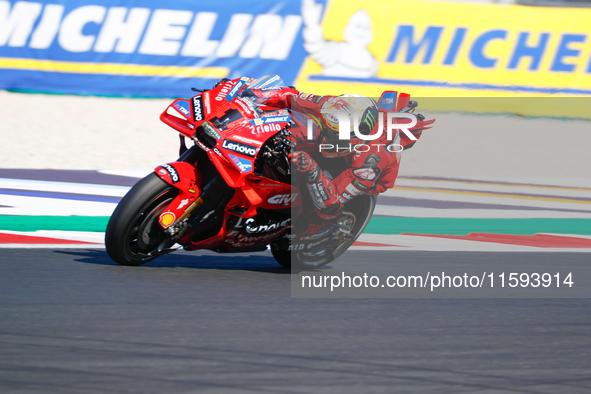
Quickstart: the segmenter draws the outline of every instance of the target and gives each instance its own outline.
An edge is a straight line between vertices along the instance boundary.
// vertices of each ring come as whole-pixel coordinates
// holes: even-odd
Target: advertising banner
[[[305,54],[301,39],[301,25],[300,4],[290,1],[275,1],[265,0],[247,4],[233,0],[207,1],[200,2],[181,0],[166,3],[150,0],[140,2],[111,0],[95,2],[77,0],[59,1],[0,1],[0,88],[79,94],[153,96],[161,97],[186,96],[190,87],[207,88],[222,78],[233,78],[246,75],[282,74],[287,81],[294,81]]]
[[[322,16],[322,6],[311,0],[304,0],[302,7],[304,47],[308,55],[296,82],[297,88],[321,94],[355,93],[373,97],[388,89],[408,91],[416,97],[491,97],[590,96],[591,91],[591,10],[578,8],[552,8],[509,5],[380,0],[366,3],[360,8],[358,4],[339,0],[330,0]],[[538,115],[574,116],[587,117],[583,108],[523,108],[520,100],[508,100],[503,107],[476,110],[491,112],[521,112]],[[435,100],[439,109],[445,106],[444,100]],[[421,105],[433,102],[422,100]]]
[[[533,7],[510,5],[393,0],[378,0],[361,4],[342,0],[262,1],[247,4],[232,0],[196,2],[181,0],[163,5],[152,0],[142,2],[109,0],[94,4],[87,1],[0,1],[0,88],[79,94],[148,96],[187,96],[188,87],[208,88],[221,78],[280,74],[286,83],[296,85],[299,90],[320,94],[352,93],[378,97],[385,90],[406,91],[424,99],[421,105],[446,110],[443,99],[430,102],[429,98],[454,97],[513,97],[498,108],[463,108],[483,112],[515,112],[529,115],[587,117],[585,110],[570,103],[563,108],[524,108],[518,99],[524,97],[578,97],[591,95],[591,9]]]

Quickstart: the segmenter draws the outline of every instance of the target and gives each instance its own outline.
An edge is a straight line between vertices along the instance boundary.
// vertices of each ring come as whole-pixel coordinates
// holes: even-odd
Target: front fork
[[[194,146],[181,155],[178,161],[160,166],[155,169],[156,174],[165,182],[178,189],[178,194],[159,216],[158,221],[159,225],[175,240],[179,239],[191,225],[191,231],[197,231],[216,219],[234,195],[234,189],[227,185],[208,158],[198,147]],[[201,206],[199,213],[192,216],[193,211]]]

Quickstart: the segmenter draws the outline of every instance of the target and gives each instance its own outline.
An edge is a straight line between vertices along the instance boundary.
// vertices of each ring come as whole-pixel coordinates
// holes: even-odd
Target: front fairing
[[[264,111],[244,94],[245,90],[253,86],[273,86],[284,83],[279,79],[261,79],[257,81],[247,78],[239,78],[222,84],[212,90],[206,91],[188,100],[175,100],[160,118],[184,135],[193,139],[198,147],[203,150],[217,171],[228,185],[236,190],[233,200],[224,207],[229,215],[245,218],[258,217],[258,208],[279,212],[299,203],[299,192],[292,193],[289,175],[280,180],[268,178],[255,168],[268,159],[261,155],[261,150],[266,149],[265,143],[276,134],[289,127],[291,119],[288,109],[275,109],[271,111]],[[225,238],[224,231],[229,230],[224,225],[219,234],[203,243],[194,244],[189,235],[183,239],[182,243],[191,244],[191,248],[211,247]],[[178,203],[179,209],[185,208],[183,204]],[[181,216],[180,210],[175,216]]]

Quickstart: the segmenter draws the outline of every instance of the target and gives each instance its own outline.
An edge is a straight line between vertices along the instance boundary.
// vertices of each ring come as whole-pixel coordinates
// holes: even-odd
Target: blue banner
[[[91,3],[87,0],[51,1],[0,1],[0,89],[11,89],[80,94],[128,96],[178,97],[191,96],[190,87],[209,88],[219,79],[248,76],[257,78],[267,74],[280,74],[288,85],[294,82],[307,54],[302,45],[302,30],[303,24],[299,2],[266,0],[246,3],[234,0],[202,1],[177,0],[165,3],[153,0],[135,1],[120,1],[110,0]]]

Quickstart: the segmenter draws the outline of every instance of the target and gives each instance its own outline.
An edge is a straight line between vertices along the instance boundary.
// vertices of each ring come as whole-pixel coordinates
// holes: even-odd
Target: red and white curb
[[[472,233],[467,235],[405,234],[388,235],[378,234],[362,234],[350,250],[395,251],[463,251],[486,252],[591,252],[591,236],[562,234],[509,235],[505,234]],[[0,248],[104,248],[104,233],[100,232],[39,231],[31,232],[23,232],[0,230]]]
[[[591,253],[591,237],[580,235],[554,234],[518,235],[504,234],[472,233],[464,236],[444,235],[408,234],[385,235],[381,234],[367,234],[363,233],[350,250],[386,250],[391,251],[395,250],[418,251],[463,251],[486,252],[578,252]]]
[[[16,231],[0,230],[0,248],[94,248],[104,248],[104,233],[100,232],[85,232],[55,231],[43,230],[31,232],[20,232]]]

